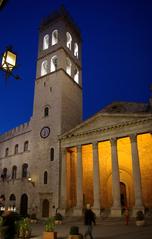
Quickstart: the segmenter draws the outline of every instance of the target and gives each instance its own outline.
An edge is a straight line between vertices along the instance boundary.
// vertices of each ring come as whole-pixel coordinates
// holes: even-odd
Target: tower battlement
[[[0,142],[2,142],[6,140],[10,139],[17,136],[21,134],[23,134],[31,130],[30,121],[26,122],[14,128],[9,131],[5,132],[5,133],[0,135]]]

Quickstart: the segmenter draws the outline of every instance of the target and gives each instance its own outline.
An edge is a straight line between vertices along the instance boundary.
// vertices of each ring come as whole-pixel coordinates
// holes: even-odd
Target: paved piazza
[[[123,219],[113,219],[107,218],[109,219],[98,219],[97,222],[96,226],[94,226],[93,231],[93,235],[95,239],[151,239],[152,237],[152,218],[150,218],[146,219],[146,225],[143,227],[137,227],[135,224],[135,220],[131,219],[128,226],[126,226]],[[69,230],[71,226],[79,226],[79,230],[83,235],[85,229],[83,223],[82,218],[78,220],[77,218],[77,220],[73,218],[68,219],[64,220],[63,224],[62,225],[58,225],[56,226],[56,230],[58,233],[58,238],[67,238],[68,236]],[[44,228],[43,223],[40,223],[33,225],[32,236],[33,239],[42,239],[43,229]]]

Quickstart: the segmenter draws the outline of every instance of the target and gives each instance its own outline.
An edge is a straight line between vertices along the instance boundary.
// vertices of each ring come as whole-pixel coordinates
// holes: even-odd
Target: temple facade
[[[137,210],[151,209],[152,207],[152,119],[152,103],[151,99],[147,104],[143,103],[115,102],[112,103],[85,121],[82,121],[82,90],[81,35],[80,31],[70,16],[65,9],[61,8],[43,21],[40,26],[39,33],[39,41],[33,110],[33,114],[29,122],[23,124],[7,132],[0,136],[0,210],[2,211],[6,208],[17,211],[23,215],[30,215],[34,214],[39,218],[44,218],[53,215],[57,207],[63,215],[82,215],[85,206],[88,202],[97,214],[106,213],[110,216],[120,216],[123,208],[128,207],[134,216]]]

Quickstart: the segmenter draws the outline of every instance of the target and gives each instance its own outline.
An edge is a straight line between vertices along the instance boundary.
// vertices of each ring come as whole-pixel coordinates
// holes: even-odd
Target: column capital
[[[111,146],[116,146],[117,144],[117,138],[111,138],[110,140]]]
[[[98,142],[96,141],[91,143],[93,144],[92,145],[93,149],[97,149],[98,147]]]
[[[137,142],[137,134],[131,134],[130,137],[131,142]]]

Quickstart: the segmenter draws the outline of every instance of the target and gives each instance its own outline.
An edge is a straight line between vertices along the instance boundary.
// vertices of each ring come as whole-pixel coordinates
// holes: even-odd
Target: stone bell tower
[[[50,118],[50,122],[55,131],[56,135],[63,133],[69,130],[81,122],[82,116],[82,85],[81,62],[81,38],[80,33],[78,29],[71,18],[62,6],[59,11],[56,12],[49,17],[43,21],[40,27],[39,42],[37,65],[37,69],[35,87],[35,91],[34,108],[33,117],[42,121],[43,118],[45,118],[45,108],[48,107],[48,117]]]
[[[39,40],[36,77],[35,84],[34,104],[33,108],[32,125],[33,144],[32,151],[32,163],[30,171],[31,176],[35,183],[35,187],[38,194],[39,216],[44,216],[42,212],[48,209],[43,210],[43,204],[44,200],[48,200],[49,208],[58,207],[59,196],[60,158],[60,148],[58,136],[71,129],[81,122],[82,118],[82,84],[81,61],[81,38],[79,30],[65,9],[62,7],[56,12],[55,12],[41,23],[39,31]],[[52,215],[50,211],[46,216]],[[47,183],[43,184],[46,178]]]

